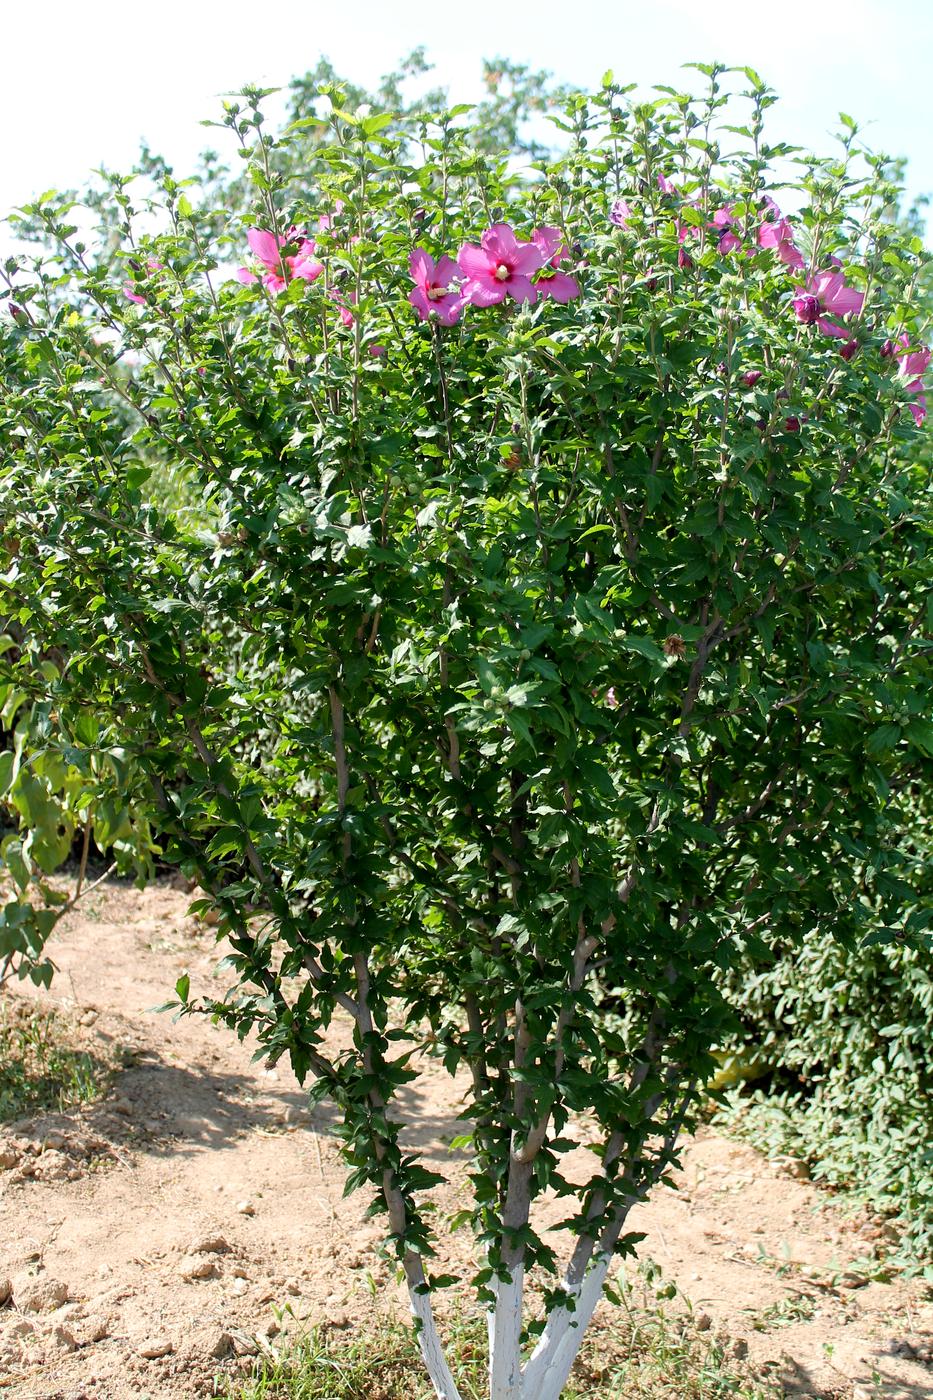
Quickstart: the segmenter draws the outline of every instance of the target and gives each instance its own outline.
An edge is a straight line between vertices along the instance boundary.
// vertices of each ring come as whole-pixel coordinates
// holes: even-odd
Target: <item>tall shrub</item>
[[[902,801],[931,745],[923,693],[924,482],[911,462],[926,362],[912,297],[922,251],[881,219],[890,192],[869,168],[858,175],[851,130],[838,160],[808,164],[791,221],[775,205],[762,117],[773,98],[749,69],[744,127],[723,111],[722,69],[708,68],[709,94],[635,104],[611,81],[566,106],[567,155],[517,185],[509,168],[480,154],[459,109],[425,118],[417,152],[394,130],[392,115],[333,112],[321,188],[287,184],[253,92],[225,112],[257,191],[254,219],[212,238],[220,214],[167,177],[159,196],[165,233],[141,235],[131,186],[114,182],[123,244],[108,262],[90,254],[54,197],[31,208],[59,251],[33,268],[8,266],[11,308],[3,338],[2,527],[20,546],[0,580],[0,608],[24,629],[24,656],[57,647],[68,663],[47,687],[75,751],[118,739],[151,783],[151,814],[171,858],[196,871],[219,915],[235,983],[226,997],[206,998],[181,978],[180,1009],[218,1017],[339,1105],[351,1185],[368,1188],[408,1282],[421,1348],[438,1396],[457,1397],[435,1321],[431,1189],[440,1178],[401,1142],[395,1098],[433,1056],[467,1075],[471,1188],[466,1213],[481,1255],[474,1282],[489,1311],[491,1400],[552,1400],[560,1394],[615,1253],[632,1250],[627,1214],[669,1167],[729,1015],[711,974],[766,930],[798,939],[817,924],[856,935],[902,897]],[[209,527],[149,503],[151,461],[167,457],[197,480]],[[564,1201],[565,1250],[541,1232],[535,1206],[547,1191]],[[598,1149],[589,1172],[565,1165],[581,1123]],[[606,1026],[597,981],[621,989],[624,1029]],[[525,1284],[542,1280],[541,1315],[526,1318]],[[334,1017],[347,1029],[336,1053],[323,1043]],[[102,737],[81,736],[88,710]],[[244,665],[225,664],[232,636]]]

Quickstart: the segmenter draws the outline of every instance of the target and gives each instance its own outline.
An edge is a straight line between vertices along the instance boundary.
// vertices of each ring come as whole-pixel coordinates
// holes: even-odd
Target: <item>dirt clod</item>
[[[15,1276],[12,1282],[13,1301],[22,1312],[33,1313],[53,1311],[68,1300],[68,1285],[53,1278],[26,1272]]]
[[[160,1359],[172,1354],[174,1350],[174,1343],[169,1338],[149,1338],[139,1345],[137,1349],[138,1355],[144,1359],[151,1360]]]

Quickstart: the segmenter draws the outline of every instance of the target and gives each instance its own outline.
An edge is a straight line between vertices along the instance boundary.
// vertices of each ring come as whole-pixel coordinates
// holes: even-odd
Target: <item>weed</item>
[[[597,1325],[579,1358],[563,1400],[728,1400],[772,1400],[779,1392],[748,1374],[742,1374],[717,1340],[697,1334],[685,1313],[671,1318],[661,1308],[635,1311],[627,1300],[623,1313],[614,1315],[611,1327]],[[364,1332],[350,1335],[318,1328],[283,1349],[275,1359],[258,1359],[250,1380],[215,1391],[231,1400],[434,1400],[411,1330],[394,1321],[381,1317]],[[487,1395],[485,1327],[476,1317],[447,1325],[448,1357],[463,1400],[484,1400]]]
[[[20,1004],[7,996],[0,999],[0,1123],[45,1111],[61,1111],[75,1104],[94,1100],[101,1095],[106,1079],[106,1068],[88,1052],[71,1048],[68,1026],[55,1011],[45,1011]]]

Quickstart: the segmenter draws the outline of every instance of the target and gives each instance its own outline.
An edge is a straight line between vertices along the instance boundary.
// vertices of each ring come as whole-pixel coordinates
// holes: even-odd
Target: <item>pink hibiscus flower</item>
[[[147,298],[136,290],[138,284],[133,282],[126,282],[123,288],[125,297],[131,302],[138,305],[146,305]],[[146,268],[148,275],[163,270],[164,265],[160,262],[151,258],[147,260]],[[133,265],[138,268],[137,264]]]
[[[728,205],[720,209],[714,214],[711,227],[718,232],[718,249],[721,254],[725,254],[741,249],[742,244],[740,238],[733,230],[736,221],[732,212],[734,206]]]
[[[676,195],[678,191],[676,186],[662,174],[658,174],[657,179],[658,187],[662,194],[669,195]]]
[[[329,288],[328,297],[337,304],[339,317],[344,327],[351,327],[354,323],[354,316],[348,304],[355,305],[357,299],[355,291],[349,291],[345,296],[338,288]]]
[[[632,213],[632,209],[626,200],[619,198],[614,201],[611,207],[609,215],[609,220],[614,226],[622,228],[627,228]]]
[[[766,201],[770,218],[760,225],[757,232],[757,243],[760,248],[773,250],[784,264],[801,272],[804,267],[804,258],[794,242],[792,225],[784,218],[777,204],[770,197]]]
[[[551,226],[543,226],[532,231],[531,241],[541,252],[546,261],[543,273],[534,284],[539,294],[565,304],[575,297],[580,296],[580,288],[576,279],[567,273],[552,270],[558,268],[560,261],[570,254],[559,229]]]
[[[415,285],[408,298],[422,320],[427,320],[432,312],[436,314],[442,325],[451,326],[459,319],[463,304],[463,299],[459,291],[451,286],[452,282],[462,274],[457,262],[444,254],[437,262],[420,246],[411,252],[409,260],[409,273]]]
[[[906,352],[898,357],[898,375],[907,382],[904,386],[907,393],[913,396],[914,401],[907,405],[918,427],[923,424],[927,410],[925,388],[922,377],[930,364],[931,350],[927,347],[911,350],[909,338],[905,335],[899,338],[898,344]]]
[[[843,338],[850,338],[850,330],[828,317],[859,316],[864,302],[864,295],[856,290],[845,287],[844,273],[826,270],[817,274],[810,279],[806,287],[796,286],[793,304],[798,321],[804,324],[817,324],[823,334]]]
[[[260,280],[271,292],[280,293],[295,277],[311,283],[324,271],[323,264],[314,259],[315,243],[298,230],[290,228],[285,236],[278,236],[266,230],[251,227],[247,234],[247,240],[250,248],[258,260],[267,270]],[[237,270],[237,278],[244,286],[259,283],[260,278],[246,267]],[[282,249],[296,244],[296,251],[284,256]]]
[[[461,293],[463,299],[481,307],[488,307],[502,302],[508,296],[517,302],[527,301],[533,304],[538,294],[530,279],[533,273],[540,270],[546,260],[542,251],[536,244],[519,242],[509,224],[497,223],[483,233],[480,246],[463,244],[457,260],[466,280]]]

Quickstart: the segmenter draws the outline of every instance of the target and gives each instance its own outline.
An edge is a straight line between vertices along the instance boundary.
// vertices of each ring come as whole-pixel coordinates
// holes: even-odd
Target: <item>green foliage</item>
[[[298,131],[269,135],[256,90],[227,102],[225,118],[255,195],[251,224],[279,234],[313,225],[323,275],[276,292],[223,275],[245,257],[245,222],[164,174],[154,195],[114,176],[108,255],[86,254],[67,202],[48,195],[26,212],[55,252],[5,274],[16,308],[0,337],[0,512],[19,549],[0,578],[0,607],[24,636],[2,664],[15,685],[52,653],[64,659],[42,690],[68,762],[117,745],[148,785],[146,812],[171,858],[199,877],[228,944],[231,991],[213,1000],[181,980],[181,1014],[206,1011],[337,1103],[352,1187],[367,1186],[408,1279],[424,1354],[438,1379],[430,1275],[435,1174],[402,1140],[396,1103],[430,1054],[466,1076],[478,1296],[495,1307],[499,1356],[518,1343],[510,1306],[527,1270],[538,1271],[552,1324],[539,1353],[558,1376],[615,1253],[632,1251],[626,1216],[667,1169],[734,1017],[715,977],[774,936],[799,945],[811,932],[920,942],[924,927],[902,911],[913,892],[912,812],[929,755],[928,475],[916,461],[909,389],[880,349],[885,338],[923,333],[915,297],[923,246],[884,217],[893,196],[877,161],[861,162],[850,130],[837,160],[801,162],[799,238],[812,268],[837,257],[866,299],[854,358],[792,313],[793,276],[754,236],[771,180],[762,117],[773,96],[749,73],[747,127],[720,129],[724,69],[707,66],[708,94],[632,106],[609,75],[598,95],[571,94],[560,119],[569,150],[519,183],[504,158],[487,159],[461,111],[424,116],[422,152],[410,158],[410,122],[332,102],[317,189],[291,178]],[[407,263],[413,245],[451,253],[499,220],[562,230],[582,295],[565,305],[470,307],[451,329],[413,317]],[[564,1197],[573,1258],[564,1279],[531,1209],[546,1188]],[[203,507],[187,515],[150,490],[154,459],[185,471]],[[728,204],[746,241],[742,253],[722,253],[710,219]],[[596,1150],[590,1174],[565,1171],[581,1118]],[[342,1049],[326,1054],[323,1038],[337,1012],[352,1023]],[[627,228],[612,226],[609,207],[623,195],[632,207]],[[601,988],[613,988],[625,1014],[607,1023]]]
[[[730,1046],[739,1055],[752,1053],[772,1070],[767,1084],[731,1094],[723,1121],[772,1155],[791,1154],[807,1161],[812,1178],[840,1188],[892,1218],[901,1232],[899,1248],[888,1253],[907,1269],[927,1268],[933,1251],[933,1075],[929,1038],[933,1009],[933,973],[927,951],[896,945],[847,946],[813,931],[797,946],[777,945],[773,966],[763,968],[742,962],[728,975],[727,993],[742,1023]]]
[[[99,1097],[107,1078],[106,1068],[87,1052],[69,1046],[67,1026],[56,1013],[29,1007],[0,996],[0,1123],[47,1111],[62,1111],[76,1104],[90,1102]]]
[[[0,651],[15,664],[16,679],[0,684],[0,794],[0,879],[6,884],[0,915],[0,983],[13,973],[47,986],[54,970],[44,948],[57,923],[90,888],[85,882],[90,848],[113,857],[108,872],[135,873],[141,881],[151,874],[154,846],[148,819],[133,801],[140,776],[123,748],[103,741],[101,726],[89,712],[78,717],[74,738],[63,734],[47,690],[59,679],[62,662],[37,653],[27,660],[22,629],[16,626],[16,636],[0,636]],[[77,838],[80,849],[77,884],[71,897],[47,880],[70,858]]]

